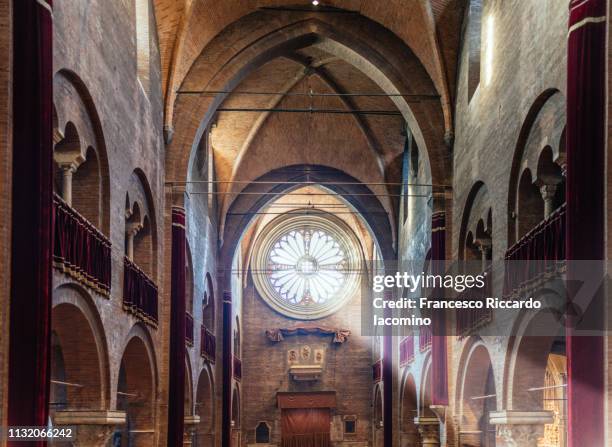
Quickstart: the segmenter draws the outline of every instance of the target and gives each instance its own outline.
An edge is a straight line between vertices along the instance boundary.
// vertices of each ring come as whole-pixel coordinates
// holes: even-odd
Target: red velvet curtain
[[[50,323],[52,296],[52,231],[53,207],[52,72],[52,30],[51,1],[21,0],[12,2],[13,27],[13,96],[12,115],[13,159],[11,284],[8,404],[8,425],[41,426],[47,424],[50,369]],[[9,445],[29,446],[43,446],[44,442],[20,442]]]
[[[604,260],[605,186],[605,136],[607,128],[605,118],[606,78],[607,59],[606,54],[606,25],[607,2],[603,0],[571,0],[570,7],[568,46],[567,105],[567,179],[566,183],[567,211],[566,251],[568,260]],[[567,332],[568,384],[568,447],[604,446],[604,410],[605,394],[604,341],[602,336],[580,336],[570,327]],[[600,292],[594,299],[589,310],[603,318],[604,312],[603,297]],[[577,278],[574,266],[570,261],[567,274],[568,283]],[[603,264],[600,271],[591,273],[603,276]]]
[[[172,210],[172,248],[171,271],[171,295],[169,376],[168,428],[168,447],[183,446],[184,420],[185,370],[185,349],[186,281],[186,254],[185,213],[183,208],[174,206]]]
[[[148,324],[156,327],[158,322],[158,289],[154,282],[135,264],[125,257],[124,262],[123,306],[125,310],[129,311]]]
[[[565,241],[566,229],[566,214],[567,206],[563,205],[524,236],[506,252],[505,257],[504,296],[519,294],[524,290],[538,285],[547,278],[549,273],[557,273],[557,268],[565,264],[566,254],[566,245]]]
[[[226,291],[223,294],[223,346],[222,358],[223,368],[222,399],[222,447],[231,447],[231,429],[232,407],[232,395],[233,365],[232,344],[233,340],[232,325],[232,297],[230,292]]]
[[[282,434],[281,447],[327,447],[331,446],[330,437],[330,413],[328,408],[307,408],[303,409],[283,409],[281,418]]]
[[[444,311],[433,313],[432,328],[433,337],[432,342],[432,388],[431,393],[433,405],[448,405],[447,359],[446,332],[446,321]],[[445,230],[445,212],[433,212],[432,219],[431,266],[432,274],[445,274],[445,239],[446,235]],[[443,298],[443,289],[434,290],[435,298]]]
[[[111,281],[111,243],[99,230],[59,197],[54,196],[54,216],[55,222],[53,259],[56,267],[77,280],[87,285],[101,294],[108,295],[110,291]]]

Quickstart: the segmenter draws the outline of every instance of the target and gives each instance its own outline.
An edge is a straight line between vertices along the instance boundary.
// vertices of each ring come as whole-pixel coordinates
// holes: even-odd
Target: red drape
[[[530,231],[505,252],[504,296],[519,295],[526,290],[539,285],[550,276],[559,273],[559,267],[565,266],[566,252],[565,240],[566,230],[566,213],[567,207],[565,203]]]
[[[111,282],[111,243],[97,228],[75,210],[63,201],[59,196],[54,195],[54,243],[53,258],[55,267],[102,294],[109,295]]]
[[[433,336],[432,343],[432,388],[431,393],[433,405],[448,405],[447,359],[446,332],[446,321],[444,312],[440,311],[433,314],[432,327]],[[445,212],[435,212],[432,216],[432,235],[431,258],[432,274],[445,274],[445,259],[446,255],[445,250]],[[443,289],[434,290],[435,298],[443,298]]]
[[[158,322],[158,289],[154,282],[135,264],[125,256],[124,263],[123,305],[124,309],[132,313],[146,323],[156,327]]]
[[[230,292],[226,291],[223,294],[223,349],[222,356],[223,372],[222,395],[222,447],[231,447],[231,429],[232,397],[233,364],[232,345],[232,297]]]
[[[171,271],[171,298],[169,374],[168,430],[168,447],[183,446],[184,420],[185,372],[185,326],[186,304],[185,300],[186,282],[186,254],[185,213],[183,208],[174,206],[172,210],[172,248]]]
[[[48,416],[49,377],[50,369],[50,326],[52,287],[51,274],[52,270],[53,154],[52,125],[52,30],[51,1],[21,0],[12,2],[13,24],[13,110],[13,161],[11,284],[8,408],[8,425],[46,425]],[[18,442],[19,446],[42,446],[44,442]]]
[[[328,408],[307,408],[303,409],[283,409],[281,418],[282,434],[282,447],[327,447],[331,446],[330,437],[330,413]]]
[[[216,357],[216,339],[215,335],[211,332],[203,325],[201,325],[201,356],[202,356],[212,363],[215,363]]]
[[[414,360],[415,354],[415,349],[414,336],[410,335],[403,339],[400,343],[400,367],[406,365]]]
[[[607,2],[603,0],[571,0],[570,7],[568,46],[567,105],[567,179],[566,183],[567,215],[566,253],[568,260],[604,260],[604,247],[605,141],[606,123],[605,119],[606,73],[606,18]],[[568,447],[604,446],[604,377],[604,341],[602,336],[577,336],[572,328],[568,328],[566,345],[568,362]],[[591,310],[603,317],[603,299],[601,295],[594,297]],[[575,266],[569,261],[567,275],[568,283],[576,278]],[[590,272],[603,275],[603,264],[600,272]]]
[[[393,329],[390,325],[383,328],[383,348],[382,369],[383,403],[383,438],[385,446],[392,445],[393,441],[393,387],[394,383],[393,372],[394,368],[393,363]],[[392,308],[384,308],[384,313],[385,319],[392,316]],[[385,301],[393,300],[393,294],[390,292],[385,292]]]
[[[485,307],[478,309],[456,309],[456,335],[462,337],[468,335],[478,328],[490,322],[493,316],[492,309]],[[484,281],[486,285],[482,288],[467,289],[463,292],[457,295],[456,299],[459,300],[485,301],[487,297],[492,296],[491,270],[490,268],[485,271],[486,275]]]

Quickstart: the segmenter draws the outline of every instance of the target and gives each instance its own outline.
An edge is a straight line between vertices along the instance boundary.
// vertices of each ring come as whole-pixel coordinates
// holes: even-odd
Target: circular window
[[[360,265],[360,259],[355,238],[350,228],[340,220],[332,216],[323,217],[322,215],[308,216],[289,214],[273,220],[263,231],[255,246],[253,277],[261,296],[275,309],[286,316],[303,319],[315,319],[324,317],[338,310],[355,293]]]

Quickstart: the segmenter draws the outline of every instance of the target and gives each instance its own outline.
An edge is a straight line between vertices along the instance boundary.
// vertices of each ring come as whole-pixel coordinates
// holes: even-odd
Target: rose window
[[[261,232],[266,235],[263,241],[259,241],[256,251],[254,277],[259,290],[273,307],[280,312],[293,317],[307,319],[319,318],[338,310],[355,289],[358,265],[357,250],[352,231],[339,221],[309,217],[294,217],[283,218],[281,224],[272,222],[273,230]]]

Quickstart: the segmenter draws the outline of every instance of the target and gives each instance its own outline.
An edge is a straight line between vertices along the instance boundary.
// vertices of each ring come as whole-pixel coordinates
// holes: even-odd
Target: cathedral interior
[[[610,158],[609,0],[0,0],[0,206],[0,420],[0,445],[140,447],[603,447],[612,445],[612,341],[605,331],[612,321],[607,300],[607,261],[612,254]],[[542,307],[512,311],[482,308],[418,314],[433,324],[372,325],[373,276],[398,271],[437,272],[456,264],[461,271],[486,276],[486,287],[474,300],[536,298]],[[73,427],[73,439],[11,441],[5,427]],[[436,287],[385,293],[383,302],[436,294]],[[597,281],[586,302],[573,286],[586,273]],[[462,297],[445,289],[446,301]]]

